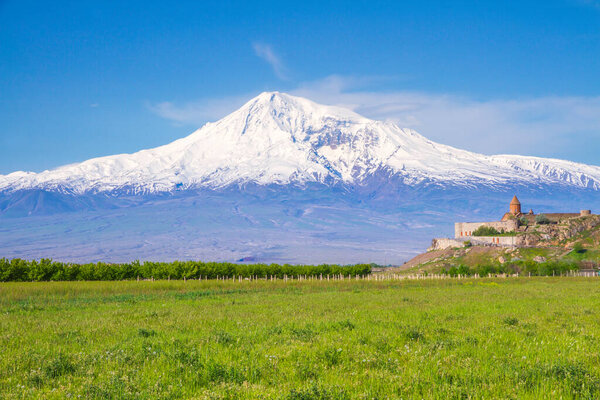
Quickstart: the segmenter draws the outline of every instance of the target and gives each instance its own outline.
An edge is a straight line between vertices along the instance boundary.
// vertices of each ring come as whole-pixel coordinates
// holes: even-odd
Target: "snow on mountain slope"
[[[370,178],[380,174],[386,177],[396,176],[405,184],[445,184],[459,186],[518,184],[557,184],[599,190],[600,186],[600,167],[559,160],[509,155],[487,156],[432,142],[410,129],[403,129],[392,123],[371,120],[345,109],[317,104],[302,98],[274,92],[261,94],[230,115],[214,123],[210,123],[188,136],[167,145],[134,153],[97,158],[39,173],[17,172],[0,177],[0,191],[14,191],[26,189],[40,189],[80,193],[124,190],[135,193],[148,193],[190,188],[218,188],[251,182],[261,185],[273,184],[340,183],[359,185],[367,184]]]

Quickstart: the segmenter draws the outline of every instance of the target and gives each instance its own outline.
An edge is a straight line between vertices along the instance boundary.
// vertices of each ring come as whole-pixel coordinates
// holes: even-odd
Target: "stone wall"
[[[498,237],[490,236],[475,236],[468,239],[473,245],[495,245],[501,247],[515,247],[522,246],[524,243],[523,237],[519,236],[496,236]]]
[[[448,238],[436,238],[432,240],[431,246],[427,251],[436,250],[443,250],[449,248],[458,248],[465,247],[465,243],[469,242],[473,245],[475,245],[505,247],[521,247],[525,245],[525,236],[470,236],[472,237],[454,238],[456,239]]]
[[[448,248],[459,247],[464,247],[464,240],[453,239],[449,238],[436,238],[432,240],[431,247],[427,251],[436,250],[443,250]]]
[[[499,231],[512,232],[517,230],[518,226],[518,220],[509,220],[507,221],[481,222],[461,222],[455,223],[455,237],[456,239],[467,237],[471,237],[473,231],[482,226],[492,227]]]

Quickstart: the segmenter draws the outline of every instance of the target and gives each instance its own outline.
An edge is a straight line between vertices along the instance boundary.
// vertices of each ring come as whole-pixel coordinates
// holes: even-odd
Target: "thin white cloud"
[[[596,164],[600,163],[596,154],[600,154],[600,97],[568,96],[553,96],[516,99],[496,99],[480,100],[457,95],[402,91],[383,92],[364,90],[374,78],[331,76],[321,80],[303,83],[288,93],[308,98],[319,103],[341,106],[373,119],[392,121],[402,127],[413,128],[431,140],[464,149],[486,154],[519,154],[561,158]],[[256,94],[201,101],[178,106],[171,103],[161,103],[150,107],[158,115],[182,124],[198,125],[204,122],[216,120],[235,110]]]
[[[253,44],[253,48],[256,55],[266,61],[272,68],[275,74],[279,79],[284,80],[288,80],[287,71],[279,56],[277,56],[270,45],[263,43],[255,42]]]
[[[566,96],[553,96],[517,99],[501,99],[479,100],[457,95],[402,91],[388,92],[353,91],[354,79],[336,76],[303,85],[291,93],[322,103],[343,106],[373,119],[393,121],[402,127],[412,128],[434,141],[485,154],[509,153],[564,158],[600,164],[600,160],[594,154],[600,152],[600,97]]]
[[[147,106],[151,111],[163,118],[170,120],[178,125],[190,125],[199,126],[207,122],[215,121],[237,109],[253,97],[256,94],[246,94],[248,95],[231,96],[215,99],[205,99],[178,105],[172,102],[167,101],[154,104],[148,103]]]

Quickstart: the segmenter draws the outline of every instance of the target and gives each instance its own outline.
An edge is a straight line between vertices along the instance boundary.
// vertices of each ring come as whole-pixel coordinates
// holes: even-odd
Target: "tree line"
[[[223,262],[176,261],[172,262],[144,262],[136,261],[129,263],[66,263],[47,259],[35,260],[11,259],[1,258],[0,263],[0,282],[17,281],[108,281],[144,279],[210,279],[240,277],[245,278],[296,278],[300,276],[310,277],[323,276],[335,276],[354,277],[358,275],[362,276],[370,274],[372,269],[372,264],[360,264],[344,266],[327,264],[317,265],[263,264],[239,264]]]
[[[462,276],[472,276],[476,274],[480,276],[503,274],[514,274],[518,273],[522,275],[541,276],[545,276],[562,275],[574,271],[580,270],[580,264],[574,261],[553,261],[537,262],[530,260],[518,260],[500,264],[482,264],[471,267],[461,264],[461,265],[443,268],[441,272],[444,274],[455,277],[459,275]]]

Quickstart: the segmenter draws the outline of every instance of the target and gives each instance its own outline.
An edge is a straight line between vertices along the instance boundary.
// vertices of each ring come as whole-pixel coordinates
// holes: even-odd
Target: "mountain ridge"
[[[37,173],[19,171],[0,176],[0,193],[39,189],[77,195],[89,193],[113,193],[144,194],[203,188],[216,189],[253,183],[260,185],[290,185],[301,186],[311,183],[326,185],[367,186],[386,181],[408,186],[507,187],[517,185],[555,185],[600,191],[600,167],[562,160],[513,155],[483,155],[433,142],[411,129],[403,129],[392,123],[372,120],[346,109],[318,104],[306,99],[277,92],[264,92],[221,120],[209,123],[185,137],[165,145],[132,153],[100,157]]]

